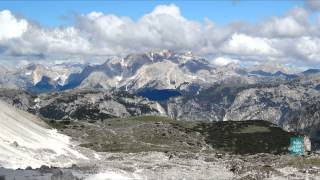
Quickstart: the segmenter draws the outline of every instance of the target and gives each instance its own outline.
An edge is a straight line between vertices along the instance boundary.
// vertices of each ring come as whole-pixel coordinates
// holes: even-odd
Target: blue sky
[[[29,20],[35,21],[45,26],[52,26],[69,25],[73,23],[72,18],[74,14],[85,14],[94,11],[102,12],[105,14],[115,14],[119,16],[128,16],[134,19],[137,19],[147,13],[152,11],[154,7],[160,4],[170,4],[172,3],[180,7],[183,16],[191,20],[203,21],[204,18],[207,17],[220,25],[224,25],[236,21],[256,22],[271,16],[281,16],[290,9],[298,6],[303,7],[303,0],[219,0],[208,0],[204,1],[186,0],[171,1],[153,0],[148,1],[148,0],[137,1],[129,0],[124,1],[118,0],[101,0],[97,1],[85,0],[75,1],[77,0],[61,1],[30,1],[32,0],[23,1],[13,0],[10,1],[0,0],[0,10],[7,9],[17,15],[21,15]]]

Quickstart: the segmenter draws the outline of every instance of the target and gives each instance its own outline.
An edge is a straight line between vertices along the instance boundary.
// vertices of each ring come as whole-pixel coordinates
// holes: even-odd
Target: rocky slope
[[[273,87],[265,88],[251,88],[247,90],[240,92],[236,97],[234,102],[226,114],[223,120],[227,120],[234,119],[232,120],[254,119],[261,118],[282,126],[284,122],[289,119],[289,115],[295,112],[300,110],[306,103],[312,99],[316,99],[320,97],[320,92],[315,88],[318,84],[320,79],[315,79],[309,80],[301,79],[296,81],[292,81],[288,83],[278,85]]]
[[[37,115],[43,119],[50,120],[79,120],[90,121],[103,120],[116,117],[124,117],[144,115],[153,115],[166,116],[166,112],[158,102],[150,101],[145,98],[122,91],[112,91],[106,92],[99,90],[80,90],[66,91],[58,93],[54,93],[32,94],[25,91],[17,90],[0,89],[0,99],[11,105],[15,106],[17,108]]]
[[[55,130],[49,128],[49,126],[35,116],[21,110],[19,110],[8,104],[0,100],[0,124],[1,128],[0,135],[0,166],[8,168],[26,168],[27,166],[38,167],[42,165],[69,166],[73,163],[75,163],[79,160],[85,160],[87,158],[75,149],[73,144],[68,136],[62,135]]]
[[[209,84],[224,79],[226,80],[232,77],[244,79],[246,81],[253,81],[254,79],[247,76],[237,67],[225,67],[221,69],[214,66],[203,58],[195,56],[191,53],[177,53],[167,50],[159,51],[136,54],[131,54],[123,58],[115,57],[108,60],[103,64],[100,65],[88,66],[80,73],[71,74],[68,79],[64,89],[77,88],[93,88],[98,87],[106,89],[115,88],[119,88],[125,90],[133,91],[144,88],[169,89],[174,89],[185,83]]]
[[[80,166],[75,166],[68,168],[43,167],[38,169],[16,170],[0,168],[0,178],[20,180],[76,180],[80,179],[89,180],[105,180],[107,178],[113,180],[125,179],[130,180],[157,179],[175,179],[179,180],[186,179],[198,179],[209,180],[213,179],[220,180],[228,180],[232,179],[237,180],[260,179],[317,179],[320,172],[319,155],[315,154],[303,158],[286,155],[259,154],[251,155],[213,154],[197,153],[174,153],[152,152],[145,152],[141,153],[99,153],[103,157],[100,161],[96,161],[96,167]]]
[[[320,103],[319,98],[316,98],[305,102],[301,109],[298,110],[288,115],[287,119],[289,119],[290,120],[284,122],[283,127],[288,130],[291,131],[299,132],[303,134],[308,134],[311,138],[311,139],[314,143],[315,148],[320,148],[320,113]]]
[[[318,119],[317,108],[320,101],[320,92],[319,90],[320,78],[316,75],[302,77],[289,81],[282,81],[269,83],[249,84],[234,83],[230,84],[218,84],[200,91],[196,95],[173,98],[166,102],[165,105],[168,115],[176,119],[207,121],[225,121],[234,120],[239,121],[261,119],[271,122],[290,131],[297,131],[305,133],[313,137],[317,137],[318,127]]]
[[[8,104],[9,104],[19,109],[26,111],[32,112],[33,110],[32,108],[34,107],[35,103],[34,101],[37,96],[22,90],[6,89],[0,89],[0,99]]]
[[[40,95],[35,101],[37,102],[35,105],[36,111],[42,117],[53,120],[90,120],[88,121],[103,120],[108,118],[117,117],[121,117],[136,116],[148,114],[152,114],[165,115],[165,112],[161,106],[156,102],[149,101],[144,98],[133,95],[126,92],[118,91],[105,92],[101,91],[83,90],[78,90],[74,91],[67,91],[62,93],[44,94]]]

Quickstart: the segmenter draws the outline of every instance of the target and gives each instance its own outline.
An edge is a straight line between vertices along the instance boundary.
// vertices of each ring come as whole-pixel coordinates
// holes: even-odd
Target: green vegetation
[[[268,122],[260,120],[252,120],[250,121],[235,121],[215,122],[209,123],[211,124],[202,123],[195,127],[194,130],[200,132],[205,138],[206,143],[211,145],[214,148],[225,151],[233,152],[239,154],[271,153],[278,154],[283,153],[287,153],[290,141],[292,134],[288,133]]]
[[[270,123],[263,121],[240,121],[212,122],[208,123],[198,122],[176,121],[166,117],[154,116],[138,116],[140,117],[117,118],[109,119],[102,121],[98,121],[94,123],[82,122],[78,122],[64,123],[61,125],[57,122],[50,124],[54,127],[58,128],[67,134],[82,142],[82,146],[94,149],[98,151],[125,152],[160,151],[164,152],[168,151],[191,152],[207,152],[207,153],[224,151],[242,154],[267,153],[286,153],[291,135]]]
[[[60,121],[52,120],[48,122],[48,125],[51,127],[55,129],[60,129],[58,130],[62,129],[67,128],[67,125],[70,125],[72,122],[68,120],[64,121]]]
[[[270,129],[267,127],[254,125],[250,125],[246,127],[239,130],[240,131],[236,131],[233,133],[257,133],[270,132]]]

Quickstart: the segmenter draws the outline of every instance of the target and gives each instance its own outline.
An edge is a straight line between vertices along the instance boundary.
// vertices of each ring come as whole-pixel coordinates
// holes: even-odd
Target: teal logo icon
[[[290,142],[289,151],[291,155],[304,155],[304,138],[299,136],[295,137],[291,137],[290,139]]]

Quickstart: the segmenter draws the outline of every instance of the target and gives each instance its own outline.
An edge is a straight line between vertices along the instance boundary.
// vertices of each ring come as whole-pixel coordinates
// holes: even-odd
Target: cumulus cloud
[[[12,15],[10,11],[6,10],[2,10],[4,11],[0,11],[0,21],[1,25],[0,32],[0,41],[3,40],[20,37],[27,29],[28,25],[27,21],[22,19],[20,20],[19,20]]]
[[[166,6],[162,5],[156,7],[152,12],[143,16],[136,22],[127,17],[120,17],[113,15],[105,15],[98,12],[94,12],[87,15],[81,15],[77,20],[76,26],[87,39],[89,39],[96,48],[102,48],[106,52],[113,53],[123,53],[146,50],[151,48],[163,48],[176,50],[181,49],[187,49],[194,50],[195,47],[200,46],[202,36],[201,33],[201,26],[199,23],[186,20],[181,14],[179,7],[172,5]]]
[[[1,53],[10,56],[16,56],[17,58],[25,56],[37,56],[41,58],[52,56],[61,55],[79,54],[80,55],[85,52],[89,51],[89,45],[86,39],[83,38],[79,35],[78,30],[72,27],[66,28],[43,29],[35,26],[29,28],[21,37],[6,41],[0,44],[3,48]]]
[[[213,60],[218,65],[248,61],[262,62],[269,61],[288,63],[304,63],[310,65],[319,63],[320,57],[320,25],[309,23],[310,12],[302,8],[294,8],[282,16],[268,18],[256,23],[234,22],[224,26],[219,26],[206,17],[203,22],[190,20],[184,17],[176,4],[155,6],[154,10],[144,15],[137,20],[112,14],[105,14],[101,12],[93,12],[86,14],[80,14],[76,17],[74,25],[67,27],[46,28],[16,17],[9,10],[0,11],[0,58],[7,57],[14,59],[26,59],[25,57],[56,60],[60,58],[67,58],[90,59],[94,56],[123,55],[130,53],[159,49],[169,49],[177,51],[192,51],[198,55],[219,57]]]
[[[270,40],[266,38],[254,37],[243,34],[240,34],[236,33],[231,36],[231,38],[222,45],[222,50],[227,53],[230,53],[235,55],[240,54],[250,56],[256,56],[271,55],[269,56],[280,54],[277,50],[272,47],[271,42]]]
[[[302,57],[306,60],[310,62],[315,62],[319,63],[320,61],[320,39],[318,38],[304,37],[300,37],[295,44],[295,50],[300,57]]]
[[[245,29],[249,34],[266,37],[271,38],[289,38],[301,36],[308,34],[311,30],[309,22],[309,12],[304,9],[305,8],[299,8],[297,7],[292,9],[284,15],[282,16],[278,16],[270,17],[264,20],[259,22],[255,25],[251,25],[250,28]],[[248,24],[244,25],[248,28]]]

